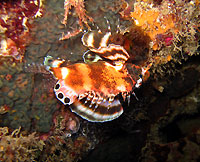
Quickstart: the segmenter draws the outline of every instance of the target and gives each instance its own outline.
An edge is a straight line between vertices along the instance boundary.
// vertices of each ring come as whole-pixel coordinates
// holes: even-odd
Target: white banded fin
[[[102,47],[107,47],[108,45],[109,40],[111,35],[111,32],[100,32],[96,30],[94,31],[89,31],[83,35],[81,39],[84,46],[86,46],[91,49],[91,48],[98,49]]]
[[[102,58],[109,60],[115,63],[116,61],[116,63],[120,63],[124,64],[129,58],[130,57],[126,50],[122,46],[113,44],[109,44],[109,46],[107,47],[103,47],[99,49],[90,49],[90,50],[98,55]]]
[[[102,99],[103,97],[98,97],[98,99],[96,100],[97,97],[95,97],[96,102],[92,103],[92,100],[94,99],[89,100],[88,101],[86,96],[84,99],[80,100],[77,99],[72,105],[70,105],[71,110],[83,118],[89,121],[94,122],[104,122],[113,120],[117,118],[123,113],[123,109],[119,99],[115,98],[113,98],[112,99],[113,95],[109,101],[109,97],[108,99]],[[101,103],[100,101],[99,98],[101,98]]]

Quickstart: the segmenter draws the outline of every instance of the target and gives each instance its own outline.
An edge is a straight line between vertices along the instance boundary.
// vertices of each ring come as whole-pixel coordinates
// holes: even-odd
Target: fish
[[[123,94],[128,96],[132,90],[136,82],[131,78],[125,69],[118,70],[118,68],[109,63],[105,61],[101,61],[89,63],[78,63],[66,66],[61,65],[65,62],[62,60],[54,60],[48,68],[52,73],[54,77],[58,80],[54,88],[54,91],[57,98],[59,100],[65,105],[70,105],[71,110],[76,113],[83,118],[95,122],[103,122],[112,120],[117,118],[123,113],[123,109],[120,101],[117,95]],[[48,58],[46,58],[45,62],[48,62]]]
[[[58,80],[54,87],[54,91],[57,99],[63,103],[64,105],[68,105],[71,111],[75,113],[81,117],[91,122],[105,122],[113,120],[119,117],[123,112],[122,102],[120,98],[126,101],[130,102],[130,95],[134,94],[133,90],[141,85],[142,81],[142,77],[146,72],[148,68],[144,69],[139,66],[132,64],[127,63],[130,57],[126,50],[125,50],[123,46],[117,44],[113,44],[110,40],[111,32],[100,33],[96,31],[89,31],[82,36],[82,44],[89,48],[83,55],[83,63],[75,63],[70,65],[65,63],[67,61],[60,59],[56,59],[54,60],[51,56],[47,56],[44,61],[44,66],[45,64],[47,70],[52,73],[56,80]]]

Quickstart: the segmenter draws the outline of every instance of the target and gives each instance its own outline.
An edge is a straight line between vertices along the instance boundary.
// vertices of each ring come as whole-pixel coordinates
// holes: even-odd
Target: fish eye
[[[49,59],[48,62],[48,63],[52,63],[53,61],[53,59]]]
[[[56,90],[58,90],[60,88],[60,84],[58,84],[60,83],[56,84],[55,89]]]
[[[64,101],[66,104],[71,102],[70,101],[70,100],[67,96],[64,100]]]
[[[61,93],[59,93],[58,96],[59,99],[61,99],[65,96]]]

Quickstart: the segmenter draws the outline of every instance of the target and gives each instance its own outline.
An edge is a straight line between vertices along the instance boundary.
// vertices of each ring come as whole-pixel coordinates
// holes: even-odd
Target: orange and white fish
[[[132,70],[134,74],[130,75],[126,67],[126,63],[129,58],[129,55],[123,47],[119,45],[112,44],[108,44],[111,33],[107,32],[99,37],[95,38],[95,33],[91,31],[83,35],[82,40],[83,44],[87,46],[90,50],[85,53],[83,57],[85,63],[78,63],[70,65],[66,65],[64,60],[53,60],[50,56],[46,57],[44,63],[49,71],[51,72],[58,81],[55,86],[54,89],[57,98],[65,105],[70,105],[71,110],[79,115],[83,118],[93,122],[103,122],[112,120],[117,118],[123,113],[123,109],[119,97],[120,94],[124,99],[129,98],[132,91],[135,87],[139,87],[141,83],[141,77],[138,76],[142,73],[142,68],[138,67],[134,65],[130,66]],[[133,70],[134,68],[137,70]]]
[[[49,68],[58,81],[55,86],[54,90],[57,98],[65,105],[71,105],[70,108],[79,115],[84,118],[90,121],[99,122],[109,121],[114,119],[118,117],[123,113],[123,109],[119,100],[117,97],[121,92],[124,96],[130,94],[136,82],[132,80],[132,79],[125,69],[119,70],[114,66],[104,61],[100,61],[86,64],[87,63],[79,63],[71,65],[66,66],[62,66],[64,60],[55,60]],[[46,58],[46,63],[49,58]]]

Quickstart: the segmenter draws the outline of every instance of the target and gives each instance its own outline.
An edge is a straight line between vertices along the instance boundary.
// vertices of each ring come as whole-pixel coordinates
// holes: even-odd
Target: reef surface
[[[56,0],[38,0],[28,1],[19,0],[15,1],[0,1],[0,135],[0,161],[66,161],[70,162],[81,161],[100,161],[121,161],[125,162],[142,161],[200,161],[200,155],[200,129],[199,125],[200,119],[200,63],[199,59],[200,21],[200,15],[199,0],[184,1],[180,0],[169,0],[165,1],[159,0],[104,0],[68,0],[64,1]],[[123,103],[124,112],[118,119],[104,123],[92,123],[79,117],[56,99],[53,89],[55,82],[51,74],[45,71],[43,65],[44,58],[49,55],[55,59],[59,58],[66,60],[69,64],[83,62],[82,55],[87,49],[81,42],[82,34],[89,30],[97,30],[108,31],[110,26],[113,37],[113,42],[124,47],[130,56],[131,63],[140,66],[144,66],[148,63],[152,64],[147,77],[141,87],[134,91],[136,97],[132,95],[129,103]]]

